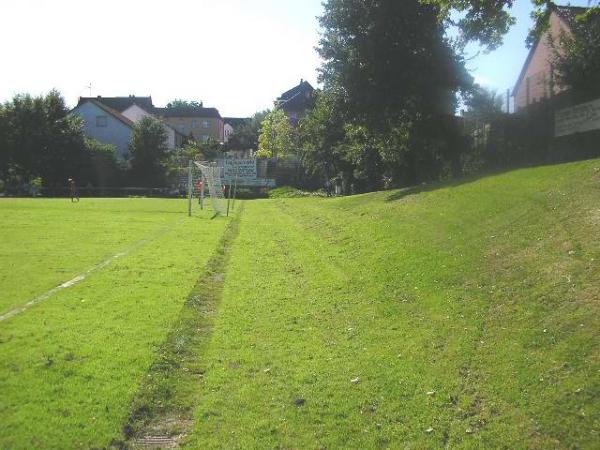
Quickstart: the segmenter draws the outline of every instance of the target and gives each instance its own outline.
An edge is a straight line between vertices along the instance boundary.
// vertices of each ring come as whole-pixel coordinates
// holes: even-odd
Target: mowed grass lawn
[[[0,324],[0,448],[105,448],[128,441],[123,431],[135,406],[156,399],[196,404],[195,425],[182,444],[188,448],[598,448],[600,424],[600,159],[524,170],[458,183],[332,199],[288,199],[247,201],[235,233],[226,233],[228,218],[209,219],[209,212],[187,219],[183,200],[86,200],[75,206],[64,200],[1,200],[0,315],[114,255],[129,252],[87,276],[85,280]],[[208,295],[217,311],[210,311],[210,330],[199,323],[196,332],[205,337],[202,344],[184,349],[190,364],[203,368],[199,376],[167,378],[156,393],[144,383],[168,354],[167,336],[178,336],[178,314],[193,314],[182,306],[199,278],[213,275],[205,266],[216,253],[224,255],[224,288]],[[231,238],[221,248],[223,234]],[[189,402],[177,397],[189,392]]]
[[[222,217],[211,221],[208,210],[188,219],[185,200],[117,199],[83,199],[79,204],[71,204],[68,200],[18,199],[1,199],[0,204],[0,227],[2,231],[0,251],[0,315],[20,305],[117,254],[126,253],[101,269],[87,275],[81,283],[60,292],[20,314],[0,323],[0,448],[105,448],[115,439],[119,439],[130,412],[131,402],[155,355],[209,258],[215,250],[228,221]]]
[[[238,238],[233,245],[220,310],[206,358],[207,366],[194,433],[187,439],[188,448],[598,448],[600,428],[600,160],[522,170],[459,184],[333,199],[291,199],[247,202]]]

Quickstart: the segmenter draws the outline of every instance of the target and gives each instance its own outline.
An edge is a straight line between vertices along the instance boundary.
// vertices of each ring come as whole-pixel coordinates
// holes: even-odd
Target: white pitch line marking
[[[135,243],[124,251],[120,252],[93,266],[82,273],[39,296],[34,298],[26,303],[6,312],[0,316],[0,322],[2,322],[24,312],[33,306],[49,298],[60,291],[66,289],[75,285],[86,279],[86,276],[104,268],[117,259],[126,256],[133,251],[154,240],[163,235],[176,225],[182,222],[182,218],[175,223],[161,229],[157,232]]]

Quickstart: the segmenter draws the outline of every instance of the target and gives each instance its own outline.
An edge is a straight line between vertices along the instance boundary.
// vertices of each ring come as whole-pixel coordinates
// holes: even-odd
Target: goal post
[[[188,181],[187,185],[188,193],[188,216],[191,217],[192,215],[193,193],[194,173],[193,166],[193,162],[191,159],[188,164]]]
[[[188,168],[188,208],[189,214],[191,217],[194,193],[195,180],[198,180],[201,184],[199,195],[201,196],[201,202],[203,198],[207,186],[212,208],[215,214],[226,215],[226,207],[224,195],[222,187],[222,168],[217,163],[211,162],[200,162],[190,160]]]

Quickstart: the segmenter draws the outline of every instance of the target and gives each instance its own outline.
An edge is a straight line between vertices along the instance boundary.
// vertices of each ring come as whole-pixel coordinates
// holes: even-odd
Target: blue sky
[[[1,0],[0,5],[0,40],[2,47],[3,68],[0,72],[0,100],[7,100],[20,91],[38,94],[56,88],[61,91],[70,105],[75,104],[79,96],[90,94],[87,85],[92,84],[92,95],[152,95],[155,105],[162,106],[174,98],[203,100],[206,106],[216,106],[224,116],[246,116],[270,106],[280,93],[297,84],[302,77],[315,85],[320,61],[314,49],[319,40],[317,16],[322,12],[321,0],[104,0],[97,2],[74,0]],[[516,0],[513,12],[518,21],[505,38],[505,45],[493,53],[476,57],[468,65],[477,81],[486,86],[503,92],[514,84],[527,53],[524,42],[530,24],[529,13],[531,8],[529,0]],[[575,0],[572,5],[586,5],[586,0]],[[468,48],[472,56],[476,48]]]

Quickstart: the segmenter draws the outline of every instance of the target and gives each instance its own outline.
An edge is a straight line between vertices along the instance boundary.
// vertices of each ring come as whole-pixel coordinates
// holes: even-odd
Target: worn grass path
[[[185,445],[194,448],[595,448],[600,428],[599,332],[600,264],[600,160],[524,170],[434,189],[380,193],[339,199],[295,199],[248,202],[234,246],[212,341],[208,351],[195,432]]]
[[[200,389],[199,384],[206,371],[206,350],[210,344],[215,320],[218,314],[231,248],[239,232],[239,221],[244,205],[240,204],[228,224],[213,254],[200,275],[177,319],[174,323],[165,341],[160,347],[131,405],[131,415],[123,428],[124,440],[114,440],[111,446],[119,448],[178,447],[193,429],[194,423],[194,412],[199,402]]]

